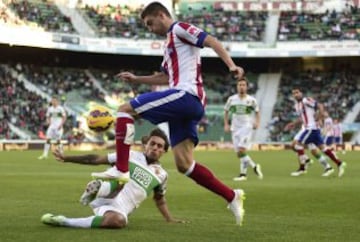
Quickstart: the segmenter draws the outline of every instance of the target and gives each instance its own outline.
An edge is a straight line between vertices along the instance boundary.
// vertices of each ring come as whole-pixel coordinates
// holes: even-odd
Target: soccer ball
[[[114,122],[114,118],[112,115],[110,110],[105,107],[101,106],[94,106],[90,111],[87,117],[87,124],[90,130],[94,131],[95,132],[104,132],[108,130],[113,124]]]

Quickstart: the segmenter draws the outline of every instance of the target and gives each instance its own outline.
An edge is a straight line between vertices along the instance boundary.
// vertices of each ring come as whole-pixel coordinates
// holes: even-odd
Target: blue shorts
[[[324,141],[324,143],[328,146],[332,145],[333,143],[334,145],[335,137],[333,136],[325,136]]]
[[[337,144],[342,144],[342,138],[337,136],[335,137],[334,138],[334,143]]]
[[[324,143],[324,142],[321,135],[320,129],[316,129],[312,130],[310,129],[306,129],[302,131],[299,137],[298,141],[303,144],[308,144],[312,143],[316,145],[316,146],[323,145]]]
[[[142,118],[149,121],[154,124],[165,122],[168,122],[169,126],[170,138],[171,146],[173,147],[188,138],[194,142],[195,146],[198,144],[197,125],[203,116],[204,114],[204,108],[199,99],[199,98],[186,92],[187,91],[173,89],[169,89],[164,91],[152,92],[141,94],[130,101],[130,104],[137,114]]]

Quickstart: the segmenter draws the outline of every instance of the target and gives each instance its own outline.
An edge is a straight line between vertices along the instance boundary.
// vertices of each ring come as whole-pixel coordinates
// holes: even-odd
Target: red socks
[[[129,168],[129,156],[130,146],[133,142],[135,133],[134,125],[134,121],[132,117],[129,115],[125,113],[119,113],[116,122],[115,130],[116,148],[117,159],[116,164],[115,163],[117,169],[122,172],[128,172]]]
[[[200,165],[199,163],[195,163],[195,165],[193,169],[190,174],[187,175],[200,185],[217,194],[221,196],[229,202],[229,203],[234,199],[235,195],[234,191],[224,184],[213,175],[209,169],[204,166]]]
[[[341,161],[339,160],[331,149],[325,149],[324,153],[339,166],[341,163]]]

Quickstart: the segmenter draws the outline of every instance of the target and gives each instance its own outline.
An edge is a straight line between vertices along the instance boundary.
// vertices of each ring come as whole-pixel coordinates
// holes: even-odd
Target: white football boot
[[[335,170],[331,167],[328,168],[327,167],[322,175],[323,177],[327,177],[334,173]]]
[[[228,209],[230,209],[234,215],[236,220],[236,224],[240,226],[242,226],[242,225],[244,218],[245,212],[244,208],[245,192],[241,189],[236,189],[235,191],[234,189],[235,195],[235,196],[232,202],[228,204]]]
[[[306,174],[308,172],[305,170],[299,170],[301,169],[298,170],[291,173],[291,176],[296,177]]]

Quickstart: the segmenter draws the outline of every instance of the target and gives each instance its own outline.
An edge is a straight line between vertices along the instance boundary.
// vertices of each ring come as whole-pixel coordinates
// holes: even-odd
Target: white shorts
[[[63,129],[60,129],[59,131],[58,127],[52,126],[50,125],[47,130],[46,133],[46,137],[49,139],[58,140],[62,138],[63,133]]]
[[[302,129],[298,131],[294,137],[293,140],[299,141],[300,137],[301,134],[303,130]]]
[[[114,199],[98,198],[94,200],[90,203],[90,207],[93,209],[94,214],[98,216],[102,216],[108,211],[112,211],[116,212],[120,214],[125,218],[126,222],[127,225],[128,221],[128,214],[129,214],[136,208],[133,204],[124,193],[120,192]]]
[[[298,131],[294,137],[293,140],[299,141],[300,139],[300,137],[303,131],[303,129],[302,129]],[[307,146],[307,147],[309,150],[313,150],[317,148],[317,146],[313,143],[309,143]]]
[[[252,127],[251,127],[245,126],[247,127],[243,127],[232,132],[232,140],[235,152],[236,150],[237,152],[239,148],[243,148],[247,149],[251,148],[251,143],[252,131],[253,131]]]

